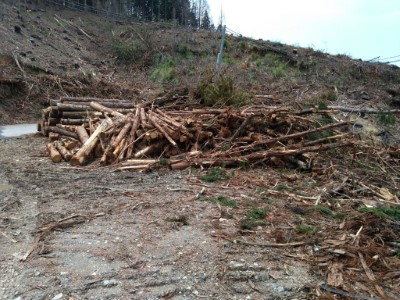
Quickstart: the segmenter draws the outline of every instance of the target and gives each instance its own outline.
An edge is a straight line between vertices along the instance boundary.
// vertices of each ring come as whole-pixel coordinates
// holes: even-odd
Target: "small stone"
[[[106,287],[112,287],[118,285],[118,284],[117,280],[113,279],[109,280],[104,280],[103,282],[103,286]]]
[[[58,300],[62,299],[63,295],[61,292],[60,294],[58,294],[51,299],[52,300]]]

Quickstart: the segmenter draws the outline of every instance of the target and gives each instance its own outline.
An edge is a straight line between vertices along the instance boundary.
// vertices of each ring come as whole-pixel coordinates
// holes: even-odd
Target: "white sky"
[[[245,0],[208,0],[212,17],[215,24],[219,24],[219,18],[222,6],[223,13],[227,27],[245,36],[305,47],[309,47],[333,54],[345,54],[355,58],[367,60],[377,57],[385,58],[400,55],[400,0]],[[399,57],[390,60],[400,60]]]

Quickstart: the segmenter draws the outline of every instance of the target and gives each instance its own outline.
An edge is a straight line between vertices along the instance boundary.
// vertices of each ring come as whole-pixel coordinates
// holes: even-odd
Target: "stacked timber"
[[[111,165],[120,170],[147,170],[159,162],[166,163],[173,169],[184,169],[191,166],[206,167],[222,165],[227,166],[236,166],[244,163],[255,165],[268,164],[281,165],[289,162],[305,168],[308,163],[307,153],[316,153],[334,148],[348,146],[353,143],[348,138],[351,134],[345,132],[349,122],[334,122],[324,125],[302,116],[288,108],[277,107],[251,106],[238,110],[230,108],[220,109],[167,110],[155,107],[146,107],[142,104],[134,105],[128,101],[91,98],[77,98],[65,97],[53,102],[51,106],[43,111],[43,116],[40,122],[42,132],[49,137],[50,141],[47,145],[47,150],[53,162],[67,161],[74,166],[81,166],[95,160],[99,161],[100,165]]]

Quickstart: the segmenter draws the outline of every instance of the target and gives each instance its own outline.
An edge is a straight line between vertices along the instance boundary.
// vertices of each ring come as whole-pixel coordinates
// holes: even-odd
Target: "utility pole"
[[[216,74],[218,75],[220,74],[221,64],[222,64],[223,52],[225,38],[226,26],[221,24],[221,34],[222,36],[221,41],[220,50],[217,57],[216,70]]]

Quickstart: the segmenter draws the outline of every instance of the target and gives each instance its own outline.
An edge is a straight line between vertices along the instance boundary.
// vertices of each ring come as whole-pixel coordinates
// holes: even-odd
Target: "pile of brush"
[[[198,109],[169,110],[132,103],[125,100],[118,100],[87,98],[62,98],[57,101],[52,101],[52,106],[43,110],[42,118],[38,123],[38,129],[51,138],[47,148],[53,162],[67,161],[74,166],[81,166],[98,158],[101,165],[113,165],[122,170],[147,170],[153,165],[161,162],[167,164],[173,169],[184,169],[191,166],[209,167],[214,166],[232,166],[244,164],[255,165],[270,163],[278,165],[294,164],[298,167],[306,168],[310,161],[306,153],[317,152],[352,145],[348,128],[348,122],[338,122],[333,120],[326,111],[321,112],[322,118],[307,119],[302,114],[283,107],[251,106],[236,110],[231,108],[221,109],[204,108]]]

